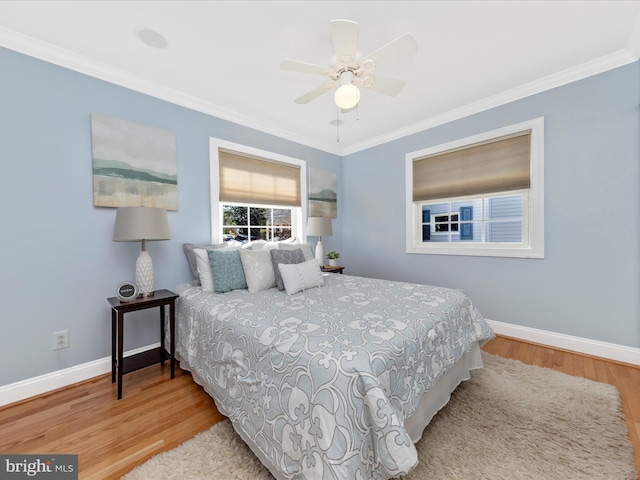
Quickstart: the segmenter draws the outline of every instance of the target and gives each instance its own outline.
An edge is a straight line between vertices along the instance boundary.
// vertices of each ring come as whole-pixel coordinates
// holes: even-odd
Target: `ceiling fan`
[[[369,90],[390,96],[395,96],[403,89],[406,83],[404,80],[381,76],[375,73],[379,67],[389,68],[410,65],[417,51],[417,44],[413,36],[407,33],[363,57],[358,50],[358,23],[348,20],[334,20],[329,23],[334,54],[329,66],[321,66],[289,59],[283,60],[280,64],[281,69],[295,72],[315,74],[327,77],[327,81],[318,87],[295,99],[295,103],[304,104],[308,103],[337,86],[334,98],[336,105],[343,110],[354,108],[360,100],[360,88],[365,88]]]

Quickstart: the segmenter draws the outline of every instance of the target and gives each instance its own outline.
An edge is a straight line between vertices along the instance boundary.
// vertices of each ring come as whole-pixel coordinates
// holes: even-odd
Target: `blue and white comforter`
[[[182,366],[186,366],[214,399],[221,413],[230,418],[238,431],[260,458],[276,466],[275,477],[291,479],[386,479],[408,473],[417,463],[417,453],[404,427],[404,421],[415,409],[423,393],[476,342],[492,338],[493,332],[465,294],[453,289],[332,274],[325,277],[326,285],[290,296],[276,288],[252,294],[245,290],[217,294],[187,285],[178,286],[177,329],[177,354]]]

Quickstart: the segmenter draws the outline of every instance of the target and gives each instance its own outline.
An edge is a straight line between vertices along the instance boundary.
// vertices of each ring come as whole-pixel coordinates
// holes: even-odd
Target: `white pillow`
[[[249,292],[253,293],[276,287],[276,279],[271,259],[271,255],[269,250],[256,250],[240,249],[240,256]]]
[[[278,247],[278,242],[269,242],[262,240],[258,240],[250,243],[248,248],[253,251],[266,250],[277,249]]]
[[[287,295],[292,295],[306,289],[318,287],[324,285],[324,279],[318,263],[316,259],[296,264],[278,264]]]
[[[279,245],[279,249],[288,250],[301,249],[306,261],[311,260],[316,258],[309,244],[300,244],[296,243],[292,244],[285,244],[281,242]]]
[[[211,266],[210,261],[207,251],[208,250],[195,248],[193,251],[196,257],[196,265],[199,279],[203,290],[206,291],[213,291],[213,279]]]

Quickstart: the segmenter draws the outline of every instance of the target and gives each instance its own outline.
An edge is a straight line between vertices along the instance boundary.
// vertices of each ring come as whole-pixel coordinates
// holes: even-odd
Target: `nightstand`
[[[175,377],[175,301],[178,295],[168,290],[156,290],[153,296],[139,298],[129,302],[121,302],[116,296],[107,299],[111,306],[112,314],[112,383],[116,383],[116,369],[117,371],[117,396],[118,400],[122,398],[122,375],[158,363],[164,364],[165,360],[170,359],[171,380]],[[141,353],[129,356],[125,358],[123,354],[123,327],[125,314],[131,312],[160,306],[160,347],[155,348]],[[165,337],[165,308],[168,304],[169,308],[170,320],[170,349],[168,353],[164,347]]]
[[[336,273],[343,274],[343,271],[345,267],[337,265],[335,266],[321,266],[321,271],[327,273]]]

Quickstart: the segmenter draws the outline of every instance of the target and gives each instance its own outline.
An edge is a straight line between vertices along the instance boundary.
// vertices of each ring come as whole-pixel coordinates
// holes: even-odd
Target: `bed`
[[[414,445],[435,413],[445,405],[456,386],[469,377],[470,370],[482,367],[479,346],[494,334],[468,298],[459,290],[345,275],[323,274],[317,284],[292,294],[274,287],[260,290],[238,289],[219,294],[188,283],[177,287],[176,354],[182,368],[191,371],[194,379],[212,396],[220,412],[230,419],[236,431],[277,479],[388,479],[408,473],[418,462]]]

